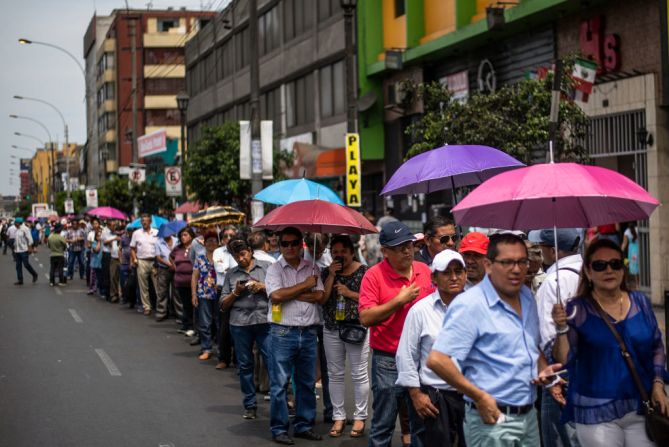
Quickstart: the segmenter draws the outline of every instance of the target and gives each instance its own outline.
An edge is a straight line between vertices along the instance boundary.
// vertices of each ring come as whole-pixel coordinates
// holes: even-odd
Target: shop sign
[[[597,75],[618,70],[621,64],[620,45],[620,37],[616,34],[605,34],[605,20],[604,16],[599,16],[586,19],[582,21],[579,28],[579,41],[581,54],[597,63]]]
[[[360,183],[361,173],[361,169],[359,143],[359,134],[355,133],[346,133],[346,149],[347,153],[346,162],[346,204],[350,207],[361,207],[361,187]]]

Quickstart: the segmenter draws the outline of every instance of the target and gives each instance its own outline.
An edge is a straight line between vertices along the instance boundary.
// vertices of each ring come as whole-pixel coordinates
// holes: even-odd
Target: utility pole
[[[137,73],[136,50],[136,19],[134,16],[129,18],[129,31],[131,42],[131,72],[132,70],[131,81],[132,107],[132,137],[131,142],[132,160],[133,164],[138,163],[137,138]],[[139,212],[137,199],[133,197],[133,211],[136,217]]]
[[[252,171],[252,195],[254,196],[262,190],[262,154],[260,128],[259,90],[260,86],[259,77],[258,27],[257,8],[257,0],[249,0],[249,36],[251,45],[249,49],[250,63],[250,101],[251,123],[251,149]],[[263,203],[253,199],[252,204],[252,219],[254,223],[263,216]]]
[[[66,124],[64,128],[65,146],[65,150],[68,152],[64,155],[66,156],[66,177],[64,187],[67,195],[67,199],[71,199],[70,176],[70,154],[71,154],[69,146],[69,136],[68,127]]]
[[[353,23],[356,7],[355,2],[344,6],[345,42],[345,58],[346,80],[347,117],[347,133],[357,133],[356,108],[355,73],[355,55],[354,32]]]

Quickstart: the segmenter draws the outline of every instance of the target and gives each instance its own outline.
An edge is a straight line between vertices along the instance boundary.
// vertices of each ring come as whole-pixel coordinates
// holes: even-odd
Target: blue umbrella
[[[160,216],[152,215],[151,218],[151,228],[157,229],[164,223],[168,223],[168,220]],[[141,228],[141,218],[137,218],[131,223],[126,227],[129,229],[137,229]]]
[[[273,184],[264,189],[255,195],[254,198],[263,202],[280,205],[307,200],[323,200],[341,205],[345,205],[337,193],[326,186],[303,178],[304,179],[294,179],[281,181]]]
[[[186,222],[182,220],[175,221],[164,223],[160,226],[158,233],[158,237],[163,238],[176,234],[188,225]]]

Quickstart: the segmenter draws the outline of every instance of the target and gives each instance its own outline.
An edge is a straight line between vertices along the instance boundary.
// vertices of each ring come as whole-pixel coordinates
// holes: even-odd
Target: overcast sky
[[[108,15],[114,8],[125,8],[124,0],[18,0],[5,3],[3,25],[0,29],[0,51],[4,65],[0,73],[0,136],[2,143],[0,150],[0,194],[13,195],[19,193],[18,158],[31,156],[28,151],[12,149],[12,145],[27,147],[33,151],[39,143],[32,139],[14,135],[14,131],[32,135],[43,141],[47,141],[47,135],[41,127],[29,121],[9,118],[10,114],[26,116],[43,122],[55,140],[62,144],[64,140],[64,130],[60,118],[50,107],[36,102],[12,99],[14,95],[29,96],[50,102],[61,110],[69,127],[69,141],[84,144],[86,136],[85,107],[84,98],[85,93],[84,80],[79,68],[67,55],[55,49],[39,45],[19,45],[18,39],[23,38],[50,43],[64,48],[74,55],[83,66],[83,36],[95,11],[100,15]],[[152,0],[152,9],[180,8],[218,10],[230,0]],[[128,0],[129,8],[146,8],[148,0]],[[10,175],[11,168],[17,173]]]

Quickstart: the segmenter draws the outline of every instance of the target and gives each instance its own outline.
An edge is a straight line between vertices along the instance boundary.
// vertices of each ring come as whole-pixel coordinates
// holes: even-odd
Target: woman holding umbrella
[[[644,417],[637,412],[642,408],[643,394],[649,394],[651,402],[666,417],[669,413],[669,402],[664,392],[665,356],[661,333],[649,299],[640,292],[628,291],[624,279],[623,252],[617,244],[607,239],[598,239],[586,250],[577,296],[568,302],[566,309],[559,304],[554,305],[553,316],[558,335],[553,350],[555,360],[569,367],[569,387],[564,417],[576,424],[576,432],[581,444],[589,446],[653,446],[645,431]],[[643,393],[636,386],[633,373],[622,354],[620,344],[615,336],[620,334],[644,389]]]
[[[217,306],[218,296],[216,284],[216,272],[213,259],[213,253],[218,247],[218,236],[215,231],[209,231],[204,236],[204,245],[207,253],[198,256],[195,261],[191,282],[191,297],[193,306],[197,309],[198,313],[199,331],[201,343],[201,354],[198,359],[205,361],[211,358],[212,350],[212,340],[214,323],[218,315],[218,310]]]

